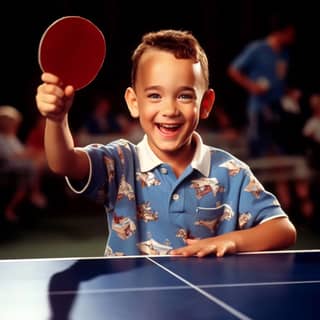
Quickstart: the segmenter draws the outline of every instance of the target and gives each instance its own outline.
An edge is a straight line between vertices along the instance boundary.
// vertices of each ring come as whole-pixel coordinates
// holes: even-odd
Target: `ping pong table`
[[[151,256],[33,259],[20,259],[0,260],[0,320],[28,319],[33,320],[97,319],[170,320],[184,319],[188,320],[199,319],[320,319],[320,250],[289,250],[283,251],[257,252],[233,255],[217,258],[213,256],[202,258],[193,257]]]

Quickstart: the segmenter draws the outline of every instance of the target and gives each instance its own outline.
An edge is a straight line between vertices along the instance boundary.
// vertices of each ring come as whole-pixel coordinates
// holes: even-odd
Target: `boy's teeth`
[[[175,124],[160,124],[161,127],[170,129],[171,128],[175,128],[179,126]]]

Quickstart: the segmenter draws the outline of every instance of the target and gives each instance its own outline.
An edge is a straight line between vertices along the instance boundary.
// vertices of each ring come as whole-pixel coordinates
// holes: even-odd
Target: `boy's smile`
[[[178,59],[171,53],[158,50],[152,49],[146,51],[142,56],[138,68],[135,90],[129,87],[126,94],[126,98],[131,114],[135,117],[139,117],[141,126],[148,137],[148,141],[150,146],[153,151],[161,160],[169,162],[174,159],[184,163],[189,163],[193,157],[194,149],[191,144],[192,134],[196,128],[201,117],[207,116],[210,111],[213,101],[210,106],[206,105],[207,110],[203,112],[203,108],[201,103],[206,90],[203,77],[199,63],[195,63],[190,59]]]

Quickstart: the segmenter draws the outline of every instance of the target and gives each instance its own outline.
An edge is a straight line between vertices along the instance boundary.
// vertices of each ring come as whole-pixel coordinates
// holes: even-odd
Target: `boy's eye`
[[[152,93],[148,95],[148,98],[153,99],[160,99],[161,98],[159,94],[156,93]]]
[[[193,94],[187,93],[182,93],[184,94],[179,95],[179,100],[193,100],[195,98]]]

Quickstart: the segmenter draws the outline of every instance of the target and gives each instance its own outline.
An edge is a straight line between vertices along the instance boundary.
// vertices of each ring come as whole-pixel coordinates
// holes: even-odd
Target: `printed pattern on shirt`
[[[246,164],[223,150],[210,147],[210,166],[209,175],[205,176],[198,170],[189,166],[183,179],[177,179],[171,171],[158,164],[146,171],[141,170],[136,146],[125,140],[119,140],[104,146],[100,145],[90,145],[85,149],[89,156],[92,164],[92,175],[85,193],[94,195],[94,191],[105,187],[105,205],[109,229],[108,239],[106,244],[105,255],[167,254],[174,248],[185,245],[185,240],[216,236],[231,231],[249,228],[262,222],[263,220],[285,215],[280,206],[275,196],[265,190]],[[204,147],[200,141],[200,149]]]

